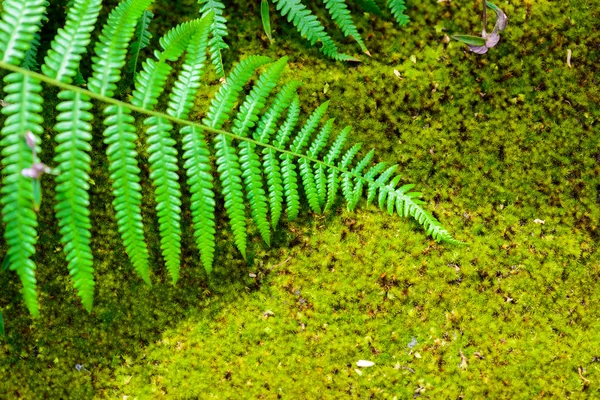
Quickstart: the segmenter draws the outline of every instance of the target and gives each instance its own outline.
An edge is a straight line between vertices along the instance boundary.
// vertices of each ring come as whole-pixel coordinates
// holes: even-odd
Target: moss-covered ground
[[[184,258],[180,283],[173,288],[162,264],[153,261],[153,287],[146,287],[131,269],[116,231],[101,139],[96,140],[92,190],[93,244],[97,273],[96,305],[91,315],[84,312],[69,280],[52,211],[53,184],[47,179],[36,261],[40,288],[41,319],[30,320],[20,298],[20,284],[14,273],[0,272],[0,304],[8,335],[0,341],[0,398],[54,399],[255,398],[386,398],[600,398],[600,109],[600,11],[596,0],[545,1],[513,0],[497,3],[511,19],[499,45],[483,57],[468,52],[462,44],[444,38],[454,33],[479,32],[478,2],[410,2],[411,25],[400,29],[390,20],[354,12],[373,57],[353,65],[329,61],[304,43],[285,20],[273,15],[276,41],[270,46],[262,32],[257,1],[235,0],[228,11],[231,50],[225,52],[227,67],[249,54],[291,57],[285,78],[304,81],[300,91],[306,113],[327,98],[338,127],[354,125],[352,139],[376,150],[377,160],[400,164],[404,182],[416,183],[427,206],[466,247],[443,245],[433,242],[416,223],[364,205],[354,214],[341,208],[323,217],[304,211],[299,221],[281,226],[269,249],[254,235],[248,264],[233,247],[227,221],[220,204],[217,258],[213,275],[208,279],[200,266],[189,223],[184,223]],[[156,37],[174,24],[197,15],[194,1],[162,1],[153,6],[157,17],[151,26]],[[146,158],[142,154],[146,231],[154,261],[160,259]],[[197,103],[197,119],[218,84],[213,74]],[[337,34],[333,35],[351,53],[359,49]],[[374,361],[374,367],[358,369],[357,360]],[[572,50],[571,67],[566,62],[568,49]]]

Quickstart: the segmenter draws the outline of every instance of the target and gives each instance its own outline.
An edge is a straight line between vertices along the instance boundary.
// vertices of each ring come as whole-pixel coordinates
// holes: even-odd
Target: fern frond
[[[93,260],[90,245],[90,231],[88,183],[91,159],[88,154],[91,150],[91,124],[92,116],[88,111],[93,107],[88,96],[72,91],[62,91],[57,97],[63,101],[56,106],[59,113],[55,129],[58,133],[55,138],[58,145],[55,150],[56,154],[54,158],[59,174],[56,178],[56,197],[57,203],[55,208],[70,273],[83,305],[88,312],[92,310],[94,293]],[[90,41],[92,31],[101,7],[101,0],[76,0],[69,8],[65,27],[59,30],[51,44],[42,69],[46,76],[68,83],[72,82],[78,71],[80,61]]]
[[[155,195],[162,254],[165,260],[165,265],[172,278],[173,284],[177,283],[179,275],[181,248],[181,232],[180,219],[181,193],[178,179],[177,152],[175,148],[175,141],[170,135],[172,127],[168,120],[158,117],[149,117],[143,123],[148,126],[147,133],[148,152],[150,156],[148,160],[151,166],[150,178],[155,186]]]
[[[143,49],[145,49],[150,43],[152,36],[148,29],[154,15],[150,10],[144,10],[136,25],[134,36],[134,40],[131,45],[130,50],[130,58],[127,67],[127,71],[132,77],[132,81],[135,82],[138,68],[139,57]]]
[[[243,141],[239,143],[240,151],[240,160],[247,198],[250,206],[252,216],[266,244],[270,246],[270,230],[267,218],[267,200],[262,181],[259,157],[255,150],[256,146],[253,142]],[[287,62],[287,58],[283,57],[268,68],[266,72],[262,74],[240,108],[232,129],[235,134],[246,138],[248,130],[254,127],[258,118],[258,114],[264,106],[267,97],[274,88]]]
[[[333,128],[333,124],[336,119],[332,118],[326,121],[326,122],[317,136],[313,141],[306,154],[310,158],[316,159],[321,151],[326,145],[331,132]]]
[[[283,17],[287,17],[288,22],[292,22],[302,36],[306,38],[313,46],[318,40],[323,44],[319,50],[328,57],[340,61],[358,61],[357,59],[348,55],[339,52],[337,45],[325,31],[325,29],[314,14],[299,0],[272,0]]]
[[[347,200],[347,209],[352,212],[356,207],[362,196],[364,182],[362,178],[356,178],[356,182],[354,183],[354,187],[352,187],[352,176],[360,176],[362,172],[370,163],[374,156],[374,150],[372,150],[367,153],[357,165],[352,169],[352,173],[345,175],[351,180],[348,184],[348,188],[346,188],[344,194]]]
[[[162,43],[164,51],[155,53],[157,60],[148,60],[138,77],[132,105],[0,62],[2,68],[19,72],[20,76],[47,82],[82,96],[71,108],[79,113],[88,96],[111,104],[106,111],[108,127],[105,132],[111,175],[117,197],[124,194],[131,199],[114,203],[125,246],[136,269],[142,275],[148,269],[135,263],[145,259],[147,266],[147,249],[136,244],[144,241],[140,216],[138,220],[140,198],[137,174],[133,111],[152,116],[145,121],[150,124],[148,137],[157,137],[157,142],[149,141],[150,147],[157,146],[174,152],[150,149],[149,153],[160,154],[160,160],[151,159],[152,164],[158,163],[159,172],[152,168],[151,177],[155,182],[160,179],[165,190],[157,193],[157,199],[166,192],[176,200],[180,197],[178,185],[174,192],[167,180],[177,181],[176,155],[170,134],[173,123],[185,125],[183,129],[186,172],[195,192],[205,197],[191,199],[201,203],[194,217],[194,225],[210,221],[208,230],[214,238],[214,197],[211,180],[210,155],[202,134],[206,131],[216,134],[213,140],[221,187],[236,243],[242,255],[246,255],[245,207],[243,201],[244,189],[250,199],[253,217],[261,206],[251,200],[251,196],[263,189],[261,173],[267,174],[270,204],[272,191],[278,178],[279,216],[285,194],[289,219],[296,217],[299,209],[299,178],[311,210],[319,212],[326,200],[325,208],[331,207],[340,185],[349,210],[355,208],[367,187],[367,202],[372,202],[378,194],[378,205],[389,212],[412,217],[436,239],[457,243],[430,212],[424,210],[418,192],[411,192],[412,185],[399,186],[401,179],[395,173],[397,166],[387,167],[383,162],[367,169],[374,157],[372,150],[359,159],[360,144],[343,149],[350,128],[345,128],[331,146],[326,147],[334,120],[327,121],[317,133],[317,128],[327,108],[327,103],[321,105],[309,116],[300,130],[292,137],[299,113],[299,101],[293,84],[281,91],[263,114],[266,101],[285,64],[285,59],[273,64],[261,75],[235,115],[233,110],[246,83],[258,67],[270,61],[263,57],[251,57],[239,64],[213,99],[202,125],[185,119],[189,111],[199,78],[192,66],[204,66],[207,57],[201,51],[207,46],[208,26],[206,20],[198,25],[183,26],[166,35]],[[188,54],[182,71],[169,98],[167,114],[152,111],[170,69],[166,62],[180,56],[187,49]],[[180,237],[178,229],[160,232],[178,245],[160,246],[166,259],[170,257],[178,258]],[[175,221],[179,223],[179,202],[170,200],[156,200],[169,205],[164,209],[175,210]],[[215,244],[208,244],[209,261],[205,266],[209,271]],[[233,114],[232,133],[221,129]],[[276,227],[277,215],[276,206],[272,208],[272,225]],[[243,186],[242,178],[251,182],[258,189]],[[159,208],[159,224],[165,224],[166,219]],[[289,113],[283,122],[278,121],[287,108]],[[259,179],[250,178],[246,170],[251,170]],[[38,118],[36,110],[28,118],[33,121]],[[259,148],[263,149],[262,166],[259,160]],[[266,205],[261,219],[266,226]],[[73,121],[87,121],[88,117],[77,117]],[[80,124],[75,127],[84,132],[87,128]],[[197,240],[205,261],[205,251]],[[176,271],[169,269],[176,280]],[[278,134],[271,138],[278,126]],[[141,247],[146,255],[138,253]],[[327,149],[325,156],[319,155]]]
[[[269,197],[272,215],[272,226],[276,226],[281,215],[283,199],[282,193],[285,193],[286,201],[286,210],[289,220],[293,220],[297,216],[299,209],[299,197],[297,189],[297,180],[291,155],[285,153],[281,155],[282,159],[281,168],[277,159],[277,154],[274,149],[265,148],[264,152],[263,163],[268,176]],[[284,148],[299,118],[300,107],[298,95],[295,95],[289,108],[287,117],[277,134],[274,143],[275,148]]]
[[[104,123],[107,127],[104,132],[104,141],[107,145],[107,152],[110,176],[112,183],[114,199],[113,204],[116,214],[118,229],[127,253],[136,271],[146,283],[150,284],[148,257],[148,252],[144,237],[142,220],[140,208],[141,202],[140,170],[137,166],[135,144],[137,135],[133,124],[135,120],[131,115],[131,111],[127,107],[111,105],[107,107],[104,111],[106,117]]]
[[[298,215],[300,206],[300,198],[298,190],[298,179],[296,170],[296,166],[294,162],[294,156],[287,153],[281,154],[281,173],[286,202],[286,211],[289,221],[296,219]]]
[[[38,183],[22,175],[23,169],[28,168],[35,162],[32,151],[25,142],[25,133],[30,132],[34,135],[40,135],[43,131],[41,125],[42,119],[39,114],[42,109],[41,86],[38,80],[22,73],[11,73],[4,78],[6,95],[4,99],[8,105],[2,109],[2,113],[7,116],[1,133],[3,186],[1,190],[2,218],[5,225],[4,237],[8,248],[6,257],[10,269],[16,271],[23,285],[23,299],[31,315],[36,317],[40,314],[36,288],[35,265],[30,258],[35,252],[37,220],[34,187]],[[46,0],[5,0],[2,5],[3,10],[0,22],[0,58],[2,62],[17,65],[22,62],[31,46],[45,13]],[[36,151],[41,150],[36,145]]]
[[[407,8],[405,4],[405,0],[387,0],[386,3],[393,15],[399,25],[399,26],[403,26],[407,24],[410,20],[408,16],[404,13]]]
[[[215,205],[210,160],[210,154],[201,130],[192,126],[186,126],[179,131],[182,136],[184,166],[191,195],[191,210],[196,244],[200,252],[202,263],[207,273],[211,273],[215,246],[215,219],[214,215]],[[209,29],[212,23],[212,12],[203,17],[196,33],[188,45],[186,58],[181,71],[169,97],[167,114],[179,118],[187,118],[197,92],[200,86],[200,79],[204,72],[208,42]]]
[[[194,227],[194,235],[196,239],[196,244],[200,252],[202,263],[207,273],[211,273],[215,247],[215,195],[213,189],[212,169],[210,163],[210,152],[207,146],[201,129],[194,126],[186,126],[181,130],[185,163],[184,167],[187,175],[187,182],[190,188],[192,220]]]
[[[45,62],[42,68],[42,72],[48,76],[64,82],[71,83],[76,74],[83,54],[85,54],[87,45],[90,43],[91,34],[102,6],[101,0],[76,0],[69,10],[64,28],[60,28],[51,44],[50,48],[45,58]]]
[[[332,131],[334,119],[332,118],[325,123],[319,134],[312,143],[307,152],[307,156],[313,159],[316,159],[321,151],[326,145],[331,132]],[[325,167],[321,164],[316,166],[314,178],[315,182],[315,186],[319,208],[324,207],[327,193],[327,181],[325,171]]]
[[[107,152],[112,183],[117,223],[126,251],[136,271],[146,283],[150,284],[147,246],[144,237],[140,206],[141,202],[140,170],[137,166],[135,144],[137,137],[130,108],[120,105],[112,105],[105,108],[105,121],[104,142],[108,145]],[[145,9],[151,4],[153,0],[124,0],[111,12],[94,49],[95,55],[92,59],[92,76],[88,82],[88,87],[91,92],[104,97],[111,97],[116,89],[116,84],[121,78],[121,70],[125,65],[128,44],[133,35],[137,22]]]
[[[223,10],[225,9],[225,5],[220,0],[197,0],[201,7],[200,12],[201,16],[204,17],[210,14],[213,14],[213,21],[210,28],[211,36],[212,36],[209,40],[208,45],[212,63],[215,67],[217,74],[223,78],[225,75],[221,51],[229,48],[223,38],[228,35],[226,23],[227,21],[223,15]]]
[[[3,148],[2,153],[3,174],[2,199],[2,218],[5,225],[4,237],[8,248],[6,257],[9,261],[9,268],[17,272],[23,285],[23,297],[30,314],[36,318],[39,314],[39,309],[36,290],[35,265],[30,258],[35,252],[37,218],[34,206],[33,179],[22,175],[23,169],[31,167],[34,162],[32,150],[26,145],[25,132],[31,132],[38,136],[43,132],[42,119],[39,115],[42,109],[41,85],[37,79],[18,73],[11,73],[4,78],[7,107],[2,107],[2,113],[6,116],[5,125],[1,132],[2,138],[0,144]],[[17,61],[14,55],[11,60]]]
[[[303,157],[300,161],[300,168],[299,168],[306,197],[308,201],[310,208],[316,213],[321,213],[320,204],[320,200],[319,195],[315,181],[315,177],[309,160]]]
[[[181,231],[180,220],[181,192],[178,180],[177,151],[175,147],[175,141],[171,136],[172,126],[167,119],[157,117],[148,117],[143,123],[148,126],[147,133],[148,152],[151,169],[150,177],[155,187],[156,208],[159,221],[159,228],[162,254],[165,260],[165,264],[174,284],[178,281],[179,274],[181,247]],[[164,52],[156,52],[156,61],[150,58],[143,63],[143,69],[139,74],[132,97],[132,104],[145,109],[153,109],[164,89],[167,78],[172,68],[166,61],[176,61],[186,49],[202,23],[199,19],[176,26],[159,39]]]
[[[225,199],[225,206],[230,219],[236,245],[245,259],[246,255],[246,228],[242,186],[242,173],[238,157],[232,143],[232,137],[220,134],[215,137],[214,142],[216,153],[217,170],[223,187],[223,192]],[[245,83],[250,79],[256,68],[269,62],[269,57],[251,56],[237,65],[230,76],[222,86],[211,103],[207,116],[203,120],[204,125],[214,128],[220,128],[231,114],[235,102]]]
[[[342,31],[345,37],[350,36],[357,42],[364,53],[370,56],[370,53],[366,47],[359,33],[357,28],[352,19],[351,14],[347,7],[345,0],[323,0],[326,7],[335,23]]]
[[[68,268],[83,305],[89,313],[92,309],[95,284],[94,280],[93,259],[90,246],[91,228],[89,206],[88,184],[91,160],[89,155],[92,128],[90,122],[93,117],[89,111],[92,107],[89,97],[82,94],[70,91],[63,91],[57,96],[61,101],[57,107],[59,114],[55,128],[58,133],[55,138],[57,145],[54,160],[58,165],[57,169],[59,174],[56,178],[56,197],[57,203],[55,208],[65,252],[67,256]]]
[[[25,57],[25,53],[29,50],[37,32],[40,26],[40,22],[45,14],[45,9],[47,4],[46,0],[5,0],[2,4],[3,11],[0,21],[0,61],[10,64],[19,65]]]
[[[271,136],[275,131],[283,112],[289,107],[296,121],[299,114],[299,99],[297,98],[296,89],[300,86],[300,82],[291,81],[282,88],[267,111],[262,116],[253,135],[254,139],[262,143],[268,144]],[[275,150],[271,148],[263,148],[262,165],[266,175],[269,200],[269,204],[271,212],[271,226],[275,228],[281,216],[283,200],[283,185],[278,156]],[[288,124],[288,136],[296,122],[292,124]],[[294,98],[294,105],[291,104]]]
[[[334,165],[337,159],[341,154],[343,147],[347,140],[348,135],[351,129],[351,126],[346,126],[338,135],[333,143],[324,159],[325,164]],[[336,169],[330,168],[327,177],[327,198],[324,211],[327,211],[331,209],[335,201],[339,187],[338,182],[338,170]],[[324,195],[321,193],[320,198]],[[326,174],[324,170],[322,174]],[[319,185],[323,185],[320,181]]]

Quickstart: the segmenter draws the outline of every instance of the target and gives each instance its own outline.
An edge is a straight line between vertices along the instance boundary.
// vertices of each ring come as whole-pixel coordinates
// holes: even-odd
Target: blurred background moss
[[[440,245],[430,240],[417,224],[368,207],[351,214],[339,207],[332,215],[315,216],[306,208],[299,221],[281,226],[268,249],[255,234],[248,264],[235,251],[221,204],[214,275],[205,277],[194,246],[189,213],[184,215],[183,262],[179,286],[172,287],[163,265],[153,264],[153,288],[144,285],[130,267],[116,230],[99,123],[94,148],[92,184],[93,248],[97,270],[96,305],[91,315],[83,310],[70,282],[53,217],[53,183],[46,178],[36,262],[40,288],[41,319],[31,321],[22,303],[16,274],[0,272],[0,300],[8,337],[0,341],[0,398],[330,398],[592,398],[600,396],[600,259],[598,255],[600,208],[600,8],[592,0],[544,1],[513,0],[496,3],[510,18],[500,43],[483,57],[447,37],[457,33],[476,34],[480,31],[478,1],[409,2],[410,25],[399,29],[392,19],[364,14],[352,6],[355,20],[373,57],[360,56],[362,64],[331,62],[300,38],[296,30],[271,8],[275,42],[270,45],[260,25],[260,2],[227,1],[230,50],[224,52],[227,69],[249,54],[291,57],[285,78],[305,82],[300,91],[305,113],[327,99],[337,127],[353,124],[352,141],[376,150],[376,160],[400,164],[404,183],[416,183],[428,207],[456,237],[470,244],[463,247]],[[150,27],[155,39],[175,24],[196,17],[198,6],[193,0],[159,0],[152,9],[156,16]],[[145,196],[144,217],[151,253],[159,260],[159,245],[146,160],[141,159]],[[196,103],[195,120],[200,118],[219,82],[212,73]],[[359,56],[360,49],[328,23],[327,27],[344,51]],[[56,29],[64,20],[61,2],[53,1],[50,20]],[[374,361],[374,367],[359,369],[355,364],[360,359]],[[52,132],[49,121],[43,142],[51,144]],[[327,22],[322,4],[310,5]],[[568,49],[572,51],[571,68],[566,63]],[[51,164],[50,148],[42,156]],[[53,37],[52,24],[43,37]]]

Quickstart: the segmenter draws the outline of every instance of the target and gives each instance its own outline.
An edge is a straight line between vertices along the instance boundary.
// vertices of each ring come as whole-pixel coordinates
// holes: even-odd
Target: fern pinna
[[[88,190],[93,115],[91,99],[104,103],[104,133],[116,221],[130,263],[143,280],[150,284],[150,260],[140,209],[142,197],[140,171],[137,162],[139,153],[138,128],[133,112],[144,115],[143,128],[158,219],[161,255],[174,284],[178,280],[181,261],[181,234],[182,194],[180,174],[189,191],[193,230],[202,265],[211,272],[215,249],[215,212],[216,198],[214,179],[218,179],[236,245],[244,258],[247,252],[247,216],[251,217],[266,245],[283,214],[290,220],[298,216],[304,202],[315,214],[333,208],[340,191],[350,211],[364,198],[391,213],[414,217],[435,240],[458,243],[422,205],[418,192],[411,192],[412,185],[401,185],[396,166],[379,163],[372,166],[373,150],[359,158],[360,144],[345,149],[351,128],[347,127],[334,137],[334,119],[323,121],[329,103],[322,104],[305,118],[300,115],[299,82],[291,81],[276,91],[278,81],[287,64],[286,58],[273,61],[263,56],[250,56],[235,66],[209,105],[202,123],[190,122],[189,115],[211,52],[210,35],[214,27],[214,14],[209,11],[204,17],[178,25],[161,37],[153,55],[139,65],[129,103],[113,98],[128,56],[137,58],[139,49],[128,51],[129,42],[139,40],[145,13],[152,0],[123,0],[110,14],[95,45],[87,88],[73,85],[101,6],[101,0],[75,0],[68,9],[65,26],[56,35],[38,73],[20,67],[44,15],[44,0],[5,0],[0,26],[0,67],[11,72],[3,79],[6,105],[1,112],[6,116],[2,133],[2,213],[8,250],[4,261],[22,280],[24,300],[32,315],[39,315],[33,256],[35,252],[38,198],[41,173],[51,171],[36,159],[40,148],[42,96],[42,82],[60,88],[54,130],[55,147],[56,213],[69,272],[84,307],[91,311],[95,286]],[[172,85],[167,84],[174,69],[171,63],[183,57]],[[243,97],[244,88],[250,81],[253,88]],[[164,106],[158,102],[163,92],[168,100]],[[178,140],[184,153],[176,153]],[[177,170],[180,156],[184,171]]]
[[[271,0],[277,11],[285,18],[294,25],[302,37],[308,40],[313,46],[320,42],[319,49],[325,56],[340,61],[360,61],[355,57],[342,53],[336,43],[326,31],[325,27],[307,5],[301,0]],[[218,0],[198,0],[200,7],[200,13],[203,17],[212,11],[214,19],[210,29],[209,49],[212,62],[219,76],[224,76],[222,51],[228,48],[224,37],[228,35],[227,26],[227,21],[224,15],[227,10],[227,5]],[[358,30],[348,6],[348,0],[322,0],[323,5],[335,24],[341,31],[345,37],[350,37],[358,44],[362,52],[371,56],[367,47]],[[410,20],[405,13],[406,9],[405,0],[386,0],[384,4],[400,26],[406,25]],[[375,0],[355,0],[360,8],[367,12],[382,16],[383,12]],[[269,4],[264,0],[261,4],[261,14],[266,34],[271,42],[272,40],[269,17]]]

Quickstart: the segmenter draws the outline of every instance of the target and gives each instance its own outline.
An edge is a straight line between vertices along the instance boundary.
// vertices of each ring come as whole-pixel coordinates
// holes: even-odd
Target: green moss
[[[275,43],[270,45],[261,28],[258,3],[236,0],[229,14],[231,50],[224,53],[227,66],[249,54],[291,57],[285,79],[300,79],[304,112],[327,99],[337,126],[354,125],[352,139],[376,150],[378,161],[399,162],[406,182],[416,182],[430,208],[450,231],[470,245],[465,247],[444,246],[431,242],[415,222],[392,217],[372,207],[351,214],[341,210],[321,218],[305,210],[300,221],[280,227],[269,250],[255,233],[248,265],[233,247],[226,217],[220,211],[215,274],[207,279],[200,265],[189,224],[183,224],[183,263],[179,285],[173,288],[161,262],[153,264],[153,288],[146,287],[133,272],[116,232],[100,126],[97,130],[91,196],[97,280],[96,305],[91,315],[83,311],[70,282],[53,216],[53,184],[46,179],[37,259],[42,319],[31,321],[21,301],[16,274],[0,272],[0,303],[7,337],[0,342],[0,398],[76,398],[137,396],[141,398],[407,398],[418,394],[432,398],[529,398],[548,395],[560,398],[592,398],[600,396],[600,321],[599,192],[600,184],[599,109],[600,15],[590,2],[511,1],[498,4],[511,19],[499,45],[483,57],[469,53],[459,42],[444,43],[444,34],[477,32],[479,16],[470,4],[428,2],[410,6],[411,23],[403,28],[373,15],[356,19],[373,57],[353,66],[331,62],[300,40],[296,30],[272,12]],[[198,6],[192,1],[179,1],[174,10],[166,0],[153,6],[156,17],[151,26],[155,38],[176,22],[193,17]],[[142,154],[146,232],[153,260],[161,260],[147,164]],[[199,119],[218,83],[212,74],[193,114]],[[335,34],[345,52],[360,52],[351,41]],[[356,372],[358,359],[374,360],[376,366]],[[567,48],[573,50],[572,69],[566,65]],[[46,144],[52,139],[51,126],[47,126]],[[50,164],[52,150],[42,155]]]

